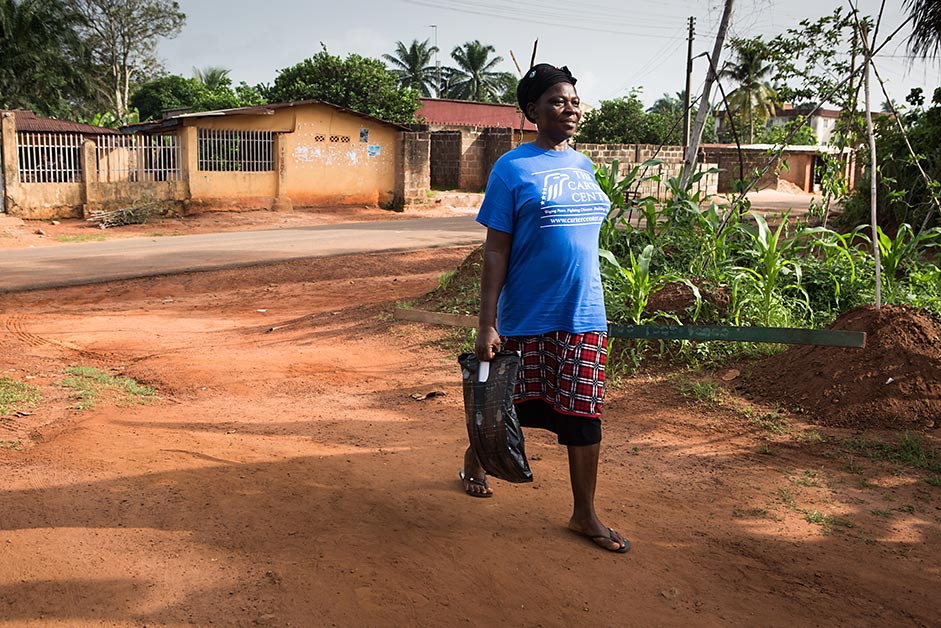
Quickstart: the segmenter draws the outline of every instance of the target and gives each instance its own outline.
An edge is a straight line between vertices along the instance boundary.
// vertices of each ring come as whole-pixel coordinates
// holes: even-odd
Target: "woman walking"
[[[574,506],[567,528],[611,552],[627,552],[631,542],[601,522],[594,507],[601,436],[601,412],[605,388],[605,366],[607,351],[607,325],[599,267],[598,232],[610,209],[608,198],[597,185],[590,160],[568,146],[582,114],[574,78],[567,68],[538,63],[521,79],[517,90],[518,104],[528,119],[537,125],[537,138],[503,155],[493,168],[477,221],[487,227],[481,283],[481,303],[475,352],[480,361],[490,361],[501,348],[521,352],[521,365],[513,402],[522,426],[552,430],[567,449]],[[493,496],[483,469],[470,446],[466,451],[461,475],[465,492],[474,497]]]

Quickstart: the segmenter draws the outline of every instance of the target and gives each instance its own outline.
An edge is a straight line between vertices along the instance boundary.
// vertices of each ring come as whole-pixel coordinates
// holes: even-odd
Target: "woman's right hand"
[[[502,348],[502,342],[496,328],[492,326],[479,327],[475,345],[475,353],[479,361],[484,361],[488,362],[492,360],[497,352]]]

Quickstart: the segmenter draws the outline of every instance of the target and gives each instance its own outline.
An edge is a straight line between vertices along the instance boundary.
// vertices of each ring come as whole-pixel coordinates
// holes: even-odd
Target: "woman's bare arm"
[[[484,248],[484,256],[481,277],[481,299],[475,352],[479,360],[488,362],[501,347],[501,343],[497,329],[497,302],[505,281],[509,256],[513,238],[511,234],[488,228]]]

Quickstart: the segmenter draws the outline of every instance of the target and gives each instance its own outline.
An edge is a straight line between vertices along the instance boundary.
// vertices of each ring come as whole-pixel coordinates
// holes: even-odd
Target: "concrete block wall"
[[[638,176],[642,178],[658,176],[659,181],[645,180],[636,187],[633,194],[638,197],[651,196],[663,201],[671,196],[666,184],[667,178],[680,176],[686,151],[680,146],[662,146],[643,144],[593,144],[579,143],[574,148],[584,153],[596,164],[608,166],[617,158],[621,176],[626,175],[634,167],[652,159],[661,160],[662,164],[641,171]],[[719,174],[713,173],[700,178],[696,190],[709,195],[717,194],[719,183]],[[696,165],[699,171],[709,170],[719,164],[709,161]]]
[[[392,208],[400,210],[409,207],[422,206],[428,202],[428,193],[431,187],[431,147],[432,141],[431,134],[427,132],[405,132],[398,143],[399,149],[398,159],[399,167],[396,168],[395,197]]]
[[[467,191],[481,191],[485,188],[489,171],[486,167],[488,152],[487,148],[488,133],[486,128],[475,127],[460,131],[462,143],[461,150],[460,169],[458,185],[459,189]]]
[[[438,189],[455,189],[459,187],[462,138],[460,131],[449,130],[431,132],[430,175],[431,186]]]
[[[474,127],[464,127],[459,129],[440,130],[431,132],[431,185],[435,188],[479,192],[485,189],[492,166],[499,157],[514,147],[513,130],[508,128]]]
[[[767,149],[742,149],[740,161],[738,147],[732,146],[707,145],[702,148],[705,161],[716,163],[721,170],[718,177],[718,193],[726,193],[734,190],[734,181],[741,179],[750,180],[754,175],[768,164],[772,157]],[[758,190],[777,187],[779,162],[776,158],[769,169],[763,174],[755,187]]]

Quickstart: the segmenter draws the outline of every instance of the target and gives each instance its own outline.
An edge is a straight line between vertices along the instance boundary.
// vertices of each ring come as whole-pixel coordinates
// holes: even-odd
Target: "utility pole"
[[[697,155],[707,114],[710,106],[710,98],[712,85],[717,79],[716,72],[719,62],[734,4],[734,0],[725,0],[724,7],[718,30],[710,63],[703,89],[695,122],[690,138],[690,142],[687,148],[680,184],[684,190],[695,168],[698,155]]]
[[[441,85],[440,64],[438,58],[437,26],[438,25],[433,24],[429,26],[433,29],[434,39],[435,56],[436,74],[436,97],[441,98]]]
[[[688,48],[686,72],[686,82],[684,102],[684,113],[683,136],[684,148],[689,147],[690,135],[691,109],[691,88],[693,65],[693,46],[695,17],[690,16],[688,27]]]

